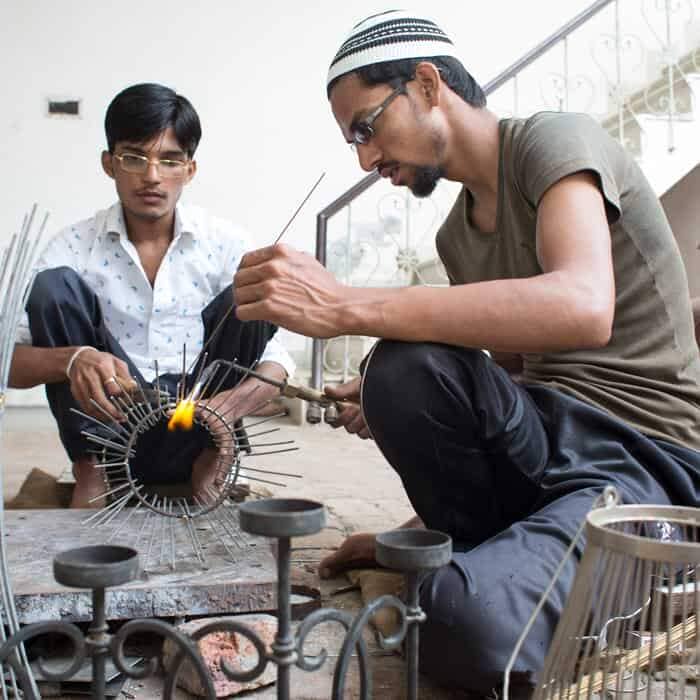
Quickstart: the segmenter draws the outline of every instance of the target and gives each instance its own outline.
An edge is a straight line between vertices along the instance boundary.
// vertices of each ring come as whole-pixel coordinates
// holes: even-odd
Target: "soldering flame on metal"
[[[196,403],[189,399],[183,399],[177,404],[173,413],[168,422],[168,431],[174,431],[178,429],[189,431],[193,426]]]

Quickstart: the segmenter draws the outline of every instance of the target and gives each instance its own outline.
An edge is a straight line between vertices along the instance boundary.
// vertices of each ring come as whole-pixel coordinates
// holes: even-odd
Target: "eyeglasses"
[[[351,138],[352,140],[350,144],[352,148],[362,145],[367,144],[375,134],[374,123],[394,99],[398,96],[406,93],[406,81],[402,81],[384,100],[381,104],[377,107],[366,117],[353,123],[350,127]]]
[[[183,177],[186,173],[189,161],[170,159],[149,158],[143,155],[128,153],[114,154],[114,158],[118,160],[121,168],[124,172],[136,174],[143,174],[147,172],[150,164],[155,164],[158,174],[164,178],[178,178]]]

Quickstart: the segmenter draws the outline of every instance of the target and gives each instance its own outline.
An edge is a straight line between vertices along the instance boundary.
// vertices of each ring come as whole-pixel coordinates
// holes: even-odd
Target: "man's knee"
[[[64,266],[55,268],[43,270],[36,275],[27,303],[27,310],[30,316],[43,312],[48,308],[62,307],[78,300],[84,301],[87,296],[94,296],[93,292],[84,280],[71,268]]]
[[[425,416],[427,401],[434,402],[435,389],[440,390],[439,395],[449,402],[452,395],[450,381],[456,381],[463,385],[463,376],[478,370],[479,365],[489,361],[485,354],[480,351],[433,343],[381,340],[374,349],[365,366],[362,396],[363,410],[369,422],[389,417],[396,417],[397,413],[410,422],[410,415]]]

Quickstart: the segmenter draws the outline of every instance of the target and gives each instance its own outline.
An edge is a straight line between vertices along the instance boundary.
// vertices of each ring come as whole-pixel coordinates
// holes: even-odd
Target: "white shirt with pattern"
[[[229,285],[244,253],[253,247],[247,232],[227,221],[212,216],[200,208],[178,204],[175,213],[174,237],[158,270],[153,287],[149,283],[136,250],[127,235],[121,204],[117,203],[108,209],[100,211],[90,218],[63,229],[46,246],[37,264],[37,271],[65,266],[75,270],[97,294],[107,327],[147,381],[155,379],[154,359],[158,359],[159,373],[182,372],[182,351],[185,344],[188,367],[202,347],[204,330],[200,312],[221,291]],[[280,342],[274,336],[268,343],[260,360],[280,363],[291,377],[296,365]],[[17,332],[17,343],[32,344],[27,315],[25,313]]]

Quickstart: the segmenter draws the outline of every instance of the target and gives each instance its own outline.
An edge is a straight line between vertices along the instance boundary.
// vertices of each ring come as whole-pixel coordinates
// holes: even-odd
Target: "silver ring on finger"
[[[104,384],[105,388],[108,384],[113,383],[118,385],[118,381],[117,381],[116,377],[112,376],[105,380]]]

